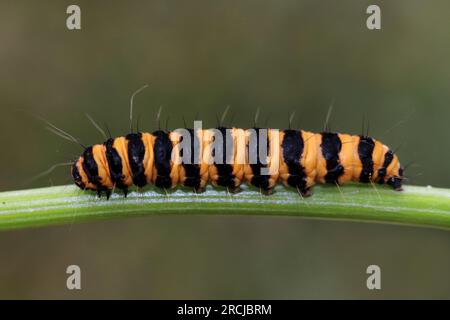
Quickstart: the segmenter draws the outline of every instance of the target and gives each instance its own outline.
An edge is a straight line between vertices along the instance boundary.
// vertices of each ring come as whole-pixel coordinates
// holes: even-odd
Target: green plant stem
[[[128,217],[159,214],[191,214],[262,215],[304,217],[335,219],[427,226],[450,229],[450,189],[406,186],[404,192],[396,192],[386,187],[356,184],[339,187],[331,186],[315,186],[311,197],[304,199],[294,190],[278,186],[272,196],[262,196],[258,190],[244,186],[243,191],[237,194],[229,194],[225,191],[208,187],[206,192],[199,194],[180,189],[166,194],[151,188],[141,192],[131,192],[126,199],[122,194],[116,193],[108,201],[104,196],[100,200],[91,192],[83,192],[71,185],[0,193],[0,229],[11,229],[52,225],[118,217]]]

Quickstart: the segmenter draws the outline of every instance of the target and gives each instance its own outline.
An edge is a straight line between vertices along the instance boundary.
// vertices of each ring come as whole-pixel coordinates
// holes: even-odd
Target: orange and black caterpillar
[[[197,192],[203,191],[208,181],[215,186],[225,187],[231,192],[236,192],[244,181],[258,188],[267,194],[271,193],[277,182],[281,181],[284,185],[296,188],[303,197],[309,195],[311,187],[316,183],[329,183],[338,185],[351,181],[370,183],[388,184],[396,190],[402,190],[403,170],[396,155],[384,144],[368,136],[326,132],[318,133],[290,129],[279,131],[279,144],[270,146],[270,138],[267,142],[270,151],[266,164],[262,164],[259,160],[254,164],[229,164],[225,160],[220,163],[202,161],[198,164],[173,162],[171,158],[172,150],[178,147],[181,141],[180,135],[175,132],[159,130],[152,133],[145,132],[131,133],[126,136],[111,138],[102,144],[96,144],[86,148],[81,156],[73,163],[71,171],[75,184],[83,190],[96,190],[99,195],[104,191],[108,198],[115,188],[121,189],[126,195],[130,186],[142,187],[148,184],[153,184],[159,188],[168,189],[181,185],[191,188]],[[214,156],[214,151],[210,147],[215,135],[209,130],[199,130],[188,129],[192,141],[196,140],[202,146],[199,159],[207,159]],[[228,145],[236,146],[238,138],[247,138],[253,133],[259,136],[262,129],[245,129],[220,127],[216,129],[223,134],[223,146]],[[277,169],[269,175],[261,175],[261,169],[270,166],[277,156],[279,161]],[[259,143],[248,152],[257,152],[260,147]],[[267,129],[269,138],[276,129]],[[236,149],[231,156],[238,157]],[[190,156],[194,156],[194,147]]]

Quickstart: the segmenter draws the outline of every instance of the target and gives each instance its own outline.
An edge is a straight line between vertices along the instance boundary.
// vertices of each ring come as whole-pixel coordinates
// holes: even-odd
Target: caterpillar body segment
[[[186,187],[192,188],[197,192],[202,192],[205,188],[208,182],[209,172],[209,167],[206,161],[202,161],[202,157],[206,142],[205,138],[206,134],[206,130],[197,130],[197,133],[192,129],[182,129],[188,132],[189,141],[183,141],[183,135],[176,131],[171,132],[170,136],[175,150],[176,148],[175,156],[176,160],[173,165],[178,173],[178,183]],[[187,143],[189,154],[185,155],[183,153],[184,149],[180,147],[183,143]],[[187,156],[190,161],[186,163],[182,161],[184,156]]]
[[[232,193],[237,192],[244,178],[245,151],[242,147],[247,145],[247,139],[246,132],[242,129],[234,128],[228,129],[224,127],[220,127],[216,129],[205,130],[205,139],[206,143],[203,158],[209,165],[208,174],[209,172],[209,179],[212,185],[224,187]],[[219,161],[215,161],[216,154],[222,155]]]
[[[227,188],[230,192],[237,192],[242,183],[251,184],[267,194],[271,193],[278,182],[297,189],[302,196],[309,195],[311,187],[317,183],[327,183],[340,185],[350,181],[366,183],[388,184],[396,190],[402,190],[403,171],[398,158],[387,146],[371,137],[329,132],[315,133],[307,131],[290,129],[286,130],[266,129],[266,135],[261,128],[244,129],[220,127],[206,130],[180,129],[169,132],[160,130],[151,133],[145,132],[131,133],[126,136],[108,139],[105,143],[89,146],[72,166],[72,176],[76,185],[82,189],[95,190],[99,193],[105,191],[108,197],[115,188],[123,190],[126,196],[129,187],[133,185],[140,187],[151,184],[163,189],[169,189],[181,185],[192,189],[196,192],[202,192],[209,182],[213,185]]]
[[[247,182],[256,187],[266,194],[271,194],[277,182],[279,175],[280,146],[279,141],[279,135],[272,129],[268,129],[266,140],[263,134],[261,134],[261,128],[247,129],[246,138],[247,136],[248,156],[253,157],[257,159],[248,159],[248,160],[244,167],[244,174]]]

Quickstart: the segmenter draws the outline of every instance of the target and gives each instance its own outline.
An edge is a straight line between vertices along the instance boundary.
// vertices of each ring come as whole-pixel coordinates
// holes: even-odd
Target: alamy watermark
[[[81,290],[81,268],[77,265],[69,265],[66,270],[66,273],[69,274],[66,281],[66,286],[68,290]]]
[[[174,146],[171,155],[171,161],[175,164],[199,164],[203,163],[208,165],[217,164],[241,165],[248,164],[262,164],[260,175],[270,175],[276,173],[279,167],[280,137],[280,133],[278,129],[255,128],[251,129],[228,128],[220,129],[202,129],[202,121],[194,121],[194,127],[192,135],[190,130],[183,128],[176,129],[170,132],[170,139]]]
[[[371,5],[367,7],[366,12],[368,14],[370,14],[366,21],[366,25],[369,30],[380,30],[381,28],[381,10],[379,6],[377,5]]]
[[[66,12],[69,15],[66,20],[66,25],[67,29],[72,30],[81,30],[81,10],[79,6],[77,5],[72,4],[67,7]]]
[[[367,279],[366,281],[366,285],[369,290],[380,290],[381,288],[381,268],[377,265],[369,265],[366,270],[366,273],[370,275]]]

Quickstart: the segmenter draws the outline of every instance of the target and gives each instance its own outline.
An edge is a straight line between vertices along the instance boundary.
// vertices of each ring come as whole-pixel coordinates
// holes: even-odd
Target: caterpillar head
[[[393,187],[395,191],[402,191],[402,183],[404,179],[404,169],[401,165],[397,156],[394,153],[392,163],[387,167],[386,172],[385,182],[389,185]]]
[[[85,183],[83,183],[83,180],[80,171],[81,164],[83,160],[81,157],[73,163],[71,170],[71,175],[75,184],[81,189],[84,190],[86,187]]]
[[[84,157],[80,156],[73,164],[71,168],[71,175],[75,184],[81,189],[84,190],[95,190],[97,189],[95,184],[91,183],[89,180],[86,172],[83,165],[84,161]]]

